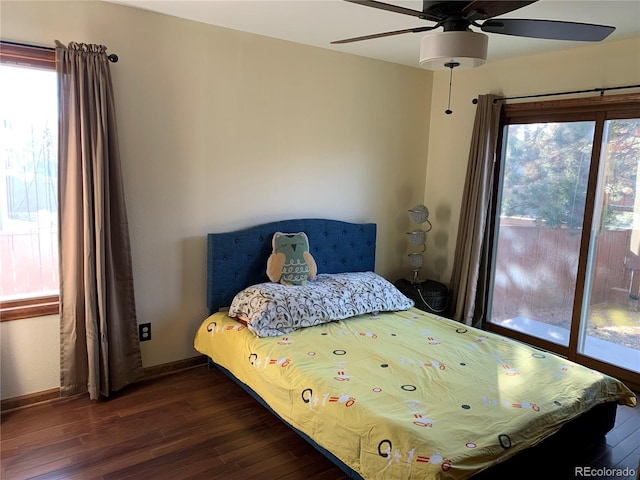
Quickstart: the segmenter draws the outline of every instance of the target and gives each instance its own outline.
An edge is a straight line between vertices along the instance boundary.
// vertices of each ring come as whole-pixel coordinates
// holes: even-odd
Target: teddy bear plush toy
[[[275,232],[272,239],[273,252],[269,257],[267,263],[267,275],[270,280],[274,282],[279,282],[285,285],[306,285],[308,280],[313,280],[317,272],[317,266],[315,260],[309,250],[309,242],[307,236],[304,232],[291,233]]]

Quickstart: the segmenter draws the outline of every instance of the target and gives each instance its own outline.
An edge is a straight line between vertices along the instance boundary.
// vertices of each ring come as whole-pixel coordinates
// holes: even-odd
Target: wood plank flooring
[[[178,480],[194,479],[335,480],[347,479],[346,475],[221,372],[203,365],[134,385],[109,400],[92,402],[84,396],[36,405],[2,414],[0,433],[0,477],[4,480],[42,479],[82,479],[119,480],[123,479]],[[591,478],[636,479],[640,455],[640,408],[619,407],[616,425],[600,445],[587,452],[562,452],[554,459],[541,459],[537,463],[549,473],[548,479]],[[574,465],[596,468],[631,468],[634,472],[626,476],[574,476]],[[562,476],[553,464],[573,462],[570,475]],[[516,478],[533,478],[523,473]]]

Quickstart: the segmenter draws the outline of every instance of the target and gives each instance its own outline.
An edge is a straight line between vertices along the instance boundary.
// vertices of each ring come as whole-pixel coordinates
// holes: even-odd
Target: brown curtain
[[[479,96],[471,143],[469,159],[462,204],[450,287],[452,294],[453,318],[468,325],[480,326],[485,309],[485,291],[488,279],[488,233],[487,224],[491,210],[493,190],[493,171],[500,117],[501,102],[494,102],[496,95],[488,94]]]
[[[58,77],[60,122],[59,133],[59,204],[61,383],[61,395],[89,392],[91,399],[106,396],[141,378],[143,372],[138,337],[128,226],[119,155],[113,92],[106,46],[71,43],[66,47],[56,40],[56,62]]]

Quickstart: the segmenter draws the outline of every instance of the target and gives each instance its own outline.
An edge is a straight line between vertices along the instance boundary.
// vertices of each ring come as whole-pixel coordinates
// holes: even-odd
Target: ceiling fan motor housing
[[[419,62],[421,67],[431,70],[446,70],[450,68],[452,63],[458,63],[457,68],[473,68],[481,66],[486,62],[488,46],[488,35],[468,30],[466,31],[453,31],[435,32],[425,35],[421,41]]]
[[[616,27],[575,22],[531,19],[495,18],[530,5],[539,0],[423,0],[423,10],[416,10],[376,0],[344,0],[348,2],[419,18],[436,24],[432,26],[415,27],[339,40],[331,43],[348,43],[410,33],[431,32],[422,38],[421,43],[419,63],[422,68],[433,70],[462,69],[479,67],[485,63],[487,58],[488,37],[483,33],[471,31],[468,27],[473,26],[487,33],[540,39],[583,41],[601,41],[614,31]],[[443,28],[443,32],[437,33],[433,32],[436,28]],[[483,20],[482,24],[478,24],[477,20]]]

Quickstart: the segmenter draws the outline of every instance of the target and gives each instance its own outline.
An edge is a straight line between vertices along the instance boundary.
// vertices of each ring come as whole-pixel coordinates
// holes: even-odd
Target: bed
[[[492,478],[526,453],[556,442],[572,441],[587,445],[602,438],[613,426],[617,405],[636,406],[635,393],[615,379],[527,345],[419,310],[392,285],[375,273],[376,224],[359,224],[327,219],[296,219],[269,223],[231,232],[207,234],[207,304],[210,314],[200,325],[194,339],[194,348],[209,358],[210,365],[220,369],[354,479],[443,479]],[[275,232],[305,232],[316,275],[298,286],[270,281],[265,269],[274,251]]]

